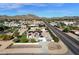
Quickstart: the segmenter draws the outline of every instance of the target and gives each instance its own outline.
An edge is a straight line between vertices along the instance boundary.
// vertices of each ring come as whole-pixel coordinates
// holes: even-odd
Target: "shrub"
[[[20,38],[20,42],[23,43],[30,41],[25,37],[27,36],[23,36]]]
[[[29,42],[29,39],[26,38],[26,42]]]
[[[13,35],[15,37],[19,36],[19,32],[16,31]]]
[[[62,31],[65,32],[69,32],[69,30],[70,29],[66,28]]]
[[[58,36],[57,38],[55,35],[48,29],[50,28],[47,28],[51,36],[54,41],[55,42],[59,42]]]
[[[1,43],[0,46],[2,46]]]
[[[35,39],[31,39],[31,42],[34,43],[37,41]]]
[[[3,40],[8,40],[12,39],[12,36],[3,34],[1,36],[0,34],[0,39]]]
[[[54,42],[59,42],[59,39],[56,37],[52,38],[54,39]]]

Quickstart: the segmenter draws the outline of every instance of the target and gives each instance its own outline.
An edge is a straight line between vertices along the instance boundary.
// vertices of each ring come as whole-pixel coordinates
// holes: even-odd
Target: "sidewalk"
[[[13,43],[13,41],[11,40],[9,41],[0,41],[0,46],[1,44],[0,48],[0,52],[1,51],[5,49]]]
[[[59,55],[64,54],[66,54],[68,50],[66,46],[64,46],[64,44],[62,42],[58,43],[62,46],[61,47],[60,49],[56,49],[55,47],[55,49],[51,49],[51,50],[47,47],[49,47],[49,43],[48,44],[44,44],[44,46],[42,43],[42,47],[39,48],[37,47],[38,48],[34,47],[36,48],[25,46],[25,47],[22,45],[24,48],[20,47],[22,48],[16,48],[18,47],[12,48],[8,48],[1,51],[0,50],[0,54],[31,54],[29,55],[34,54],[53,54],[51,55],[57,54],[61,54]],[[54,47],[56,45],[52,45],[52,42],[50,42],[51,46],[50,47]],[[36,46],[35,43],[34,45]],[[27,45],[26,43],[25,45]],[[53,44],[54,44],[54,43],[53,42]],[[15,44],[15,46],[16,46],[16,45]]]

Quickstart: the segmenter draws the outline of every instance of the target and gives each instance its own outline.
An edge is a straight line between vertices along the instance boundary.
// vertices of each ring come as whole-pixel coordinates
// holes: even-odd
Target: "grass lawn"
[[[27,38],[25,37],[27,36],[21,36],[20,41],[21,43],[25,43]]]
[[[0,40],[3,40],[4,36],[0,34]]]
[[[0,34],[0,40],[9,40],[13,37],[12,36],[4,34]]]
[[[17,38],[21,41],[16,42],[19,43],[28,43],[29,40],[26,35],[21,35],[23,36],[18,36]]]

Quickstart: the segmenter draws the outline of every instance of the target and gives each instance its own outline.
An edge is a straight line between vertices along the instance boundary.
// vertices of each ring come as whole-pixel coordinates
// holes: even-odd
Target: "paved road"
[[[73,53],[78,55],[79,53],[79,41],[78,41],[64,33],[56,28],[52,26],[48,23],[45,21],[46,26],[50,29],[53,31],[51,32],[53,32],[66,44]]]
[[[78,36],[74,34],[69,32],[70,33],[65,33],[68,35],[74,38],[78,41],[79,41],[79,36]]]

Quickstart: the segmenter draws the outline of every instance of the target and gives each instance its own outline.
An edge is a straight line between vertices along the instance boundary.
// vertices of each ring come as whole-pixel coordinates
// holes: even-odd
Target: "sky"
[[[70,16],[79,16],[79,3],[0,3],[0,15],[7,15],[11,16],[18,15],[23,15],[32,14],[42,17],[57,17]]]

